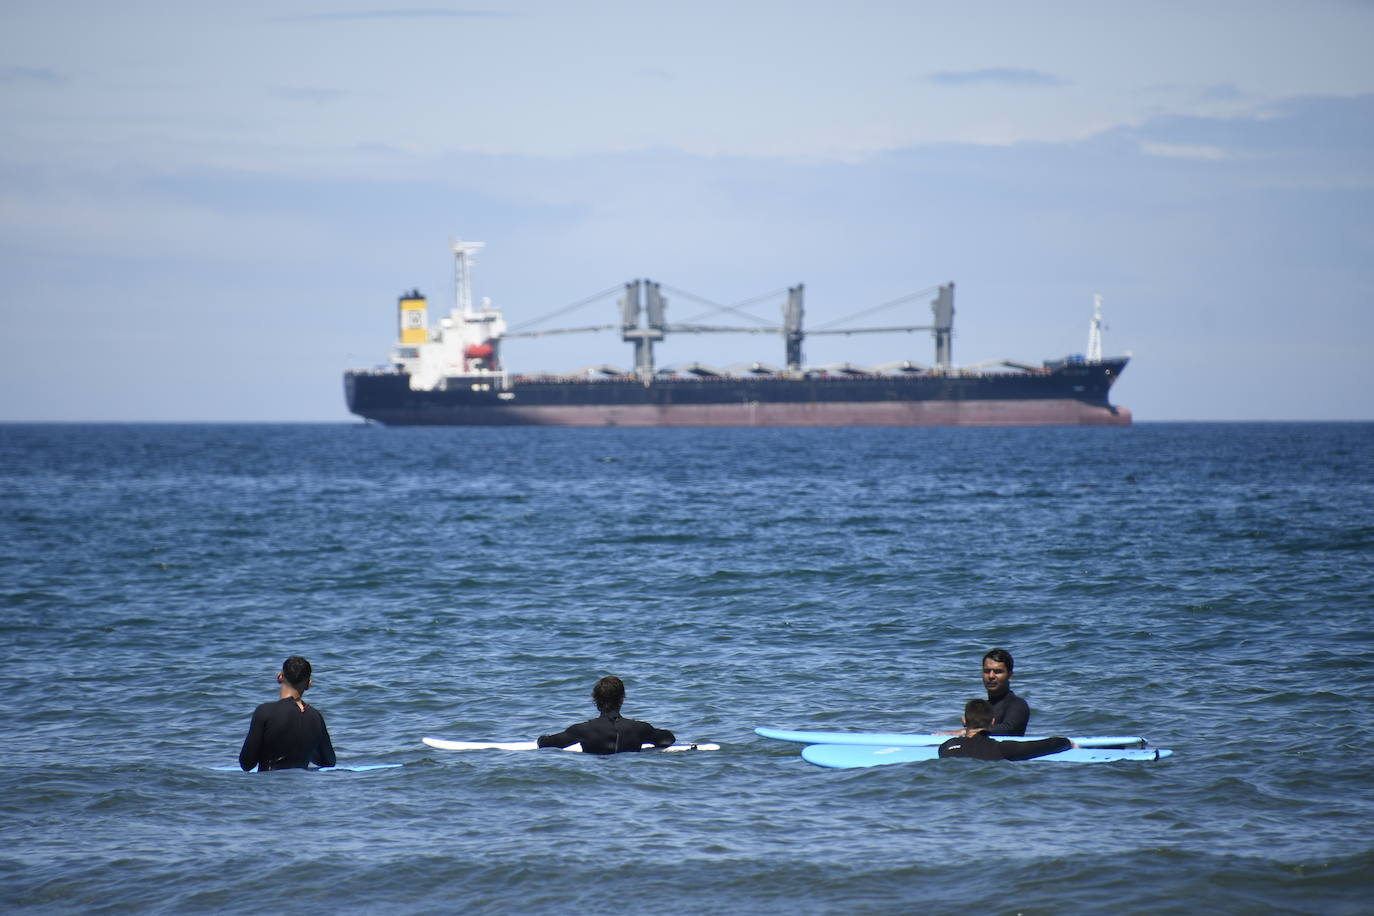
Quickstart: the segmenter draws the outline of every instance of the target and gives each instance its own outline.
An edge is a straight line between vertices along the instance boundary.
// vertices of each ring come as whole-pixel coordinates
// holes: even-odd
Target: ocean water
[[[629,912],[664,906],[739,913],[1072,912],[1367,913],[1374,889],[1374,634],[1374,424],[1141,424],[1129,429],[918,429],[736,430],[394,429],[345,425],[0,425],[0,676],[6,755],[0,776],[0,904],[7,912]],[[797,746],[755,737],[754,726],[876,731],[952,729],[966,698],[980,695],[979,658],[993,645],[1010,649],[1037,734],[1139,734],[1176,755],[1159,762],[1092,765],[947,761],[834,772],[805,763]],[[341,763],[402,763],[370,772],[240,774],[212,769],[233,763],[255,704],[275,697],[275,671],[294,652],[314,662],[313,704],[324,711]],[[723,747],[719,752],[595,757],[557,752],[442,752],[420,744],[423,735],[472,740],[528,739],[592,716],[590,685],[607,672],[627,681],[626,714]]]

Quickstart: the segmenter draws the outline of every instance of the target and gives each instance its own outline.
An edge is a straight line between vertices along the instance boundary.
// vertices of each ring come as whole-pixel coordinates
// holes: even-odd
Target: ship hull
[[[487,385],[455,384],[444,390],[412,391],[407,375],[390,372],[352,372],[345,374],[345,389],[350,412],[385,425],[635,427],[1012,426],[1130,426],[1131,411],[1108,403],[1107,392],[1126,363],[1123,359],[1036,372],[876,377],[669,379],[647,385],[632,379],[586,380],[518,380],[503,390]]]
[[[609,407],[605,406],[473,408],[376,409],[367,418],[386,425],[625,427],[793,427],[900,426],[1129,426],[1133,422],[1129,408],[1092,406],[1079,402],[1039,401],[930,402],[902,405],[874,404],[679,406]]]

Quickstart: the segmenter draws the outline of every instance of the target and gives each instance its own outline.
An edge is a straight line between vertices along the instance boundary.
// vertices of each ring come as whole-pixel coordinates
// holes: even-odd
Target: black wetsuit
[[[1069,749],[1073,746],[1068,738],[1053,737],[1030,741],[998,741],[988,735],[987,731],[981,731],[970,737],[955,737],[944,742],[939,749],[939,758],[963,757],[984,760],[1026,760]]]
[[[1024,736],[1030,720],[1030,708],[1024,700],[1009,689],[998,699],[988,698],[993,707],[994,723],[987,732],[995,736]]]
[[[295,698],[288,697],[259,705],[254,711],[249,730],[239,754],[240,767],[247,772],[257,766],[260,771],[307,767],[313,763],[323,767],[333,767],[337,760],[322,714],[308,704],[301,710]]]
[[[562,732],[551,735],[540,736],[537,741],[539,747],[563,748],[579,742],[584,753],[607,755],[619,752],[640,751],[643,744],[651,744],[657,747],[667,747],[674,743],[675,737],[672,732],[654,727],[648,723],[624,718],[618,713],[604,713],[597,718],[571,726]]]

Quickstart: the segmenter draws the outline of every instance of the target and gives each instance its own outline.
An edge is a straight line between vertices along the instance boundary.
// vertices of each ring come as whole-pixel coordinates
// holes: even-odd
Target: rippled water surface
[[[1130,429],[693,430],[401,429],[349,426],[0,426],[0,682],[8,757],[0,775],[0,903],[7,911],[64,912],[625,912],[671,903],[709,912],[1227,912],[1362,913],[1374,888],[1374,778],[1370,774],[1374,649],[1374,424],[1142,424]],[[1094,765],[945,761],[836,772],[809,765],[793,746],[754,737],[753,726],[921,732],[954,727],[964,700],[979,693],[978,660],[994,644],[1012,650],[1037,733],[1140,734],[1176,753],[1165,762]],[[374,772],[240,774],[212,768],[233,763],[254,705],[275,696],[274,672],[287,654],[306,654],[341,762],[405,764]],[[596,758],[559,752],[442,752],[421,745],[423,735],[475,740],[527,739],[591,716],[590,684],[607,672],[628,682],[626,712],[722,751]]]

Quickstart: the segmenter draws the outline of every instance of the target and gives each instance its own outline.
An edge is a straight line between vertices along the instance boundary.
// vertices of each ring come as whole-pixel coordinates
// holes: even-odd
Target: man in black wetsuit
[[[302,695],[311,685],[312,668],[307,660],[299,656],[292,656],[286,660],[277,676],[280,687],[278,701],[260,704],[254,711],[249,730],[240,752],[239,763],[244,772],[257,767],[259,772],[278,769],[307,768],[313,763],[323,767],[333,767],[337,760],[323,717],[320,712],[303,701]]]
[[[939,748],[939,758],[959,757],[986,760],[1026,760],[1066,750],[1076,746],[1069,738],[1053,737],[1030,741],[997,741],[988,734],[994,719],[992,704],[982,699],[972,699],[967,702],[963,717],[964,730],[961,735],[947,740]]]
[[[658,748],[667,747],[674,743],[675,737],[672,732],[656,728],[645,722],[623,718],[620,713],[625,694],[624,684],[618,677],[608,676],[600,679],[593,687],[592,697],[600,713],[599,717],[572,726],[557,734],[540,736],[537,740],[538,747],[564,748],[580,742],[583,752],[602,755],[641,750],[641,745],[650,744]]]
[[[1029,723],[1030,713],[1029,705],[1009,688],[1013,676],[1014,660],[1010,653],[998,647],[988,651],[983,658],[981,672],[984,686],[987,692],[987,700],[992,706],[994,721],[988,730],[989,734],[995,736],[1024,736]]]

